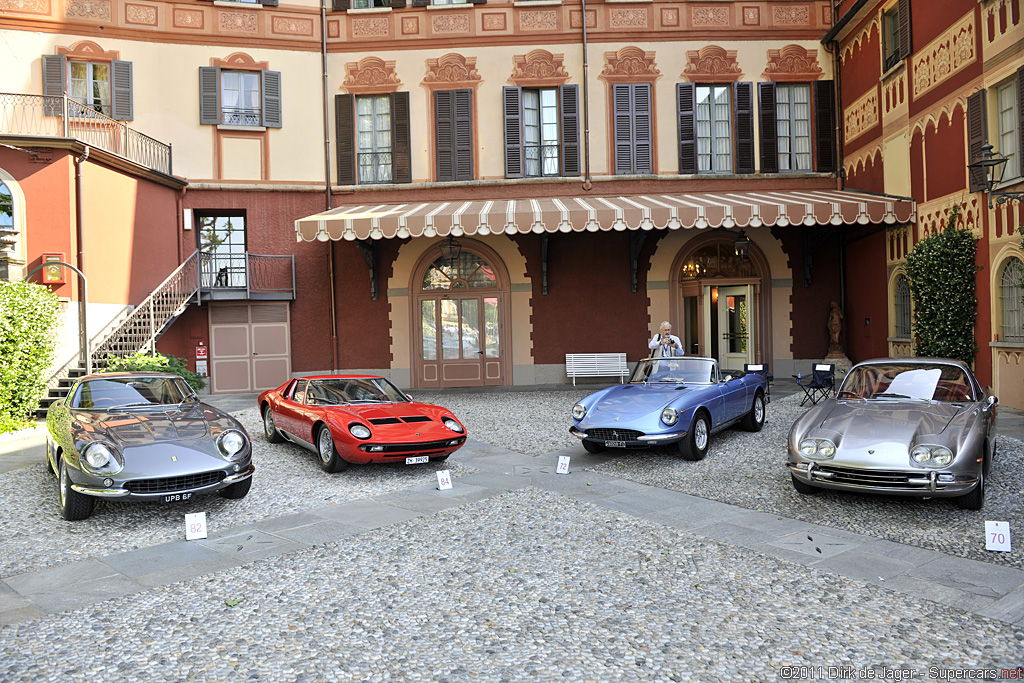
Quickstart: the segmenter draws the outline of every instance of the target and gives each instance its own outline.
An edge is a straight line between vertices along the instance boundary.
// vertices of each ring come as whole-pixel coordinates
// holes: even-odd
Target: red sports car
[[[383,377],[356,375],[325,375],[293,379],[276,389],[263,392],[258,398],[266,439],[274,444],[285,439],[318,453],[322,468],[328,472],[342,471],[350,464],[401,462],[412,464],[445,459],[465,443],[467,430],[450,411],[440,406],[415,402]]]

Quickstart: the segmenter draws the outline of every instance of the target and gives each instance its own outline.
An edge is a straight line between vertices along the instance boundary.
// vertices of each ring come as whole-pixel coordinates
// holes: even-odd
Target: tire
[[[264,434],[268,442],[273,443],[281,443],[284,439],[276,427],[274,420],[271,406],[268,404],[265,408],[263,414]]]
[[[971,492],[965,495],[953,498],[954,504],[959,508],[965,510],[977,511],[982,509],[984,503],[985,485],[985,477],[983,472],[979,476],[979,483]]]
[[[795,476],[791,475],[792,485],[797,492],[803,495],[815,495],[819,493],[821,489],[801,481],[796,478]]]
[[[586,439],[582,440],[582,444],[585,450],[589,453],[593,454],[597,454],[605,451],[606,447],[602,444],[597,443]]]
[[[710,442],[710,423],[707,413],[702,410],[697,412],[686,437],[678,444],[679,452],[686,461],[701,461],[707,454]]]
[[[449,455],[442,456],[440,457],[430,459],[435,462],[443,462],[447,460],[450,456],[450,453]]]
[[[61,458],[58,467],[59,502],[63,519],[70,521],[76,521],[88,518],[92,513],[95,507],[95,499],[80,493],[71,488],[71,481],[64,459]]]
[[[251,476],[243,480],[234,483],[222,489],[218,492],[221,497],[228,499],[240,499],[245,497],[251,488],[252,478]]]
[[[759,390],[755,393],[750,412],[744,417],[742,425],[745,430],[752,432],[758,432],[762,430],[765,422],[766,413],[764,397],[761,391]]]
[[[321,467],[325,472],[334,473],[347,469],[348,463],[340,457],[335,446],[334,440],[329,428],[322,425],[317,434],[317,450]]]

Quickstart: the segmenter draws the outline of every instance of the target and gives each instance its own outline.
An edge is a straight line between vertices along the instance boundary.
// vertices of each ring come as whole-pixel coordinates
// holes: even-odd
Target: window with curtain
[[[200,124],[274,128],[282,128],[281,95],[281,73],[276,71],[258,70],[225,69],[220,67],[199,67],[200,103]]]
[[[776,84],[776,95],[778,168],[779,172],[794,171],[811,171],[811,123],[810,86],[806,84]]]
[[[1003,176],[1004,179],[1013,179],[1021,175],[1020,145],[1019,138],[1021,133],[1019,129],[1020,123],[1018,78],[1015,77],[997,87],[998,150],[1007,158]]]
[[[1022,307],[1022,297],[1024,297],[1024,263],[1019,258],[1011,257],[1006,262],[1002,270],[1001,283],[1001,292],[1002,332],[1000,341],[1024,343],[1024,307]]]
[[[390,183],[392,179],[392,163],[391,98],[385,94],[377,96],[360,96],[356,98],[356,133],[358,176],[358,184]]]
[[[68,94],[69,98],[99,113],[110,116],[111,108],[110,65],[105,63],[68,60]]]
[[[911,296],[909,280],[905,275],[901,274],[897,276],[895,284],[894,298],[895,310],[895,337],[900,338],[907,339],[911,338]]]
[[[883,14],[883,41],[884,69],[887,71],[897,65],[900,60],[900,52],[899,48],[900,40],[900,31],[898,11],[896,6]]]
[[[221,70],[221,101],[222,121],[223,125],[262,126],[262,121],[260,87],[260,73],[253,71],[239,71]]]
[[[240,288],[246,286],[246,218],[245,214],[207,213],[196,210],[195,218],[201,256],[203,286],[209,288]]]
[[[707,86],[697,85],[696,90],[696,133],[698,168],[698,173],[732,173],[732,144],[730,86]]]
[[[0,279],[20,279],[20,272],[11,267],[20,263],[19,230],[15,227],[14,216],[14,207],[12,191],[4,182],[0,180]]]
[[[531,89],[523,88],[522,93],[525,177],[557,176],[560,174],[559,161],[559,129],[558,92],[556,88]]]

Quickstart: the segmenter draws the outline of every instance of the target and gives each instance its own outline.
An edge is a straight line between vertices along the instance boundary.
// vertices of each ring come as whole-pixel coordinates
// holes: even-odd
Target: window
[[[0,178],[0,280],[20,280],[20,271],[16,268],[22,263],[20,259],[19,232],[15,224],[13,193],[9,187]]]
[[[835,130],[835,97],[832,80],[823,80],[808,84],[797,84],[766,82],[758,84],[760,143],[760,169],[762,173],[805,172],[834,173],[836,169]]]
[[[883,61],[883,73],[889,71],[909,56],[911,52],[910,25],[910,0],[899,0],[897,4],[884,12],[882,17],[883,33],[882,57]]]
[[[909,280],[905,275],[901,274],[897,276],[894,289],[895,327],[895,338],[907,339],[911,338],[911,296]]]
[[[281,97],[281,72],[262,70],[231,70],[218,67],[200,67],[200,124],[277,128],[282,127]]]
[[[448,91],[434,91],[436,156],[436,179],[441,182],[470,180],[474,179],[473,168],[473,133],[472,90],[468,89]]]
[[[612,84],[613,112],[614,160],[614,171],[615,175],[632,174],[649,174],[653,172],[652,144],[651,85],[647,83],[633,83],[631,84]]]
[[[729,85],[709,85],[689,83],[677,83],[677,94],[679,122],[679,173],[754,173],[753,113],[752,108],[752,83],[740,82]]]
[[[60,98],[66,93],[70,101],[68,116],[89,117],[93,111],[118,120],[133,120],[132,62],[120,60],[94,61],[70,59],[63,55],[42,55],[43,79],[43,94],[49,98]],[[48,99],[44,105],[44,113],[49,116],[63,116],[63,102],[56,99]]]
[[[340,185],[397,183],[411,183],[411,150],[408,91],[380,95],[336,95],[336,118],[339,160],[338,181]]]
[[[1011,257],[1004,266],[1001,278],[1001,293],[1002,333],[1000,340],[1010,342],[1024,342],[1024,307],[1022,307],[1022,297],[1024,297],[1024,263],[1019,258]]]
[[[421,286],[423,290],[482,288],[493,288],[498,286],[494,268],[479,255],[469,252],[462,252],[456,262],[450,262],[443,256],[437,258],[425,273]]]
[[[507,85],[503,90],[506,178],[580,175],[578,107],[578,85],[564,85],[551,88],[528,88]]]
[[[354,9],[364,9],[378,7],[391,7],[389,0],[353,0],[351,8]]]
[[[201,260],[203,288],[225,288],[246,287],[246,218],[244,214],[230,214],[214,212],[200,214],[197,210],[195,217]]]
[[[778,166],[780,172],[793,171],[811,171],[811,133],[810,110],[810,89],[809,85],[777,84],[776,89],[777,123]]]
[[[1020,133],[1021,117],[1019,97],[1020,93],[1018,78],[1014,78],[1007,82],[997,87],[997,99],[998,149],[1008,160],[1004,168],[1003,179],[1009,179],[1016,178],[1021,175],[1021,148]]]

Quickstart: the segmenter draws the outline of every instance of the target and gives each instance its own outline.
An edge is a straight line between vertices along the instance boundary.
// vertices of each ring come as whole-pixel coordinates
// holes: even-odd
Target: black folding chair
[[[834,394],[835,370],[835,364],[815,364],[810,375],[802,380],[798,379],[796,384],[804,390],[804,397],[799,405],[804,406],[808,400],[813,404],[825,399]]]
[[[766,365],[762,364],[745,364],[744,369],[745,373],[752,374],[759,374],[765,377],[767,384],[766,383],[765,402],[770,404],[770,393],[771,383],[773,379],[773,375],[768,370]]]

